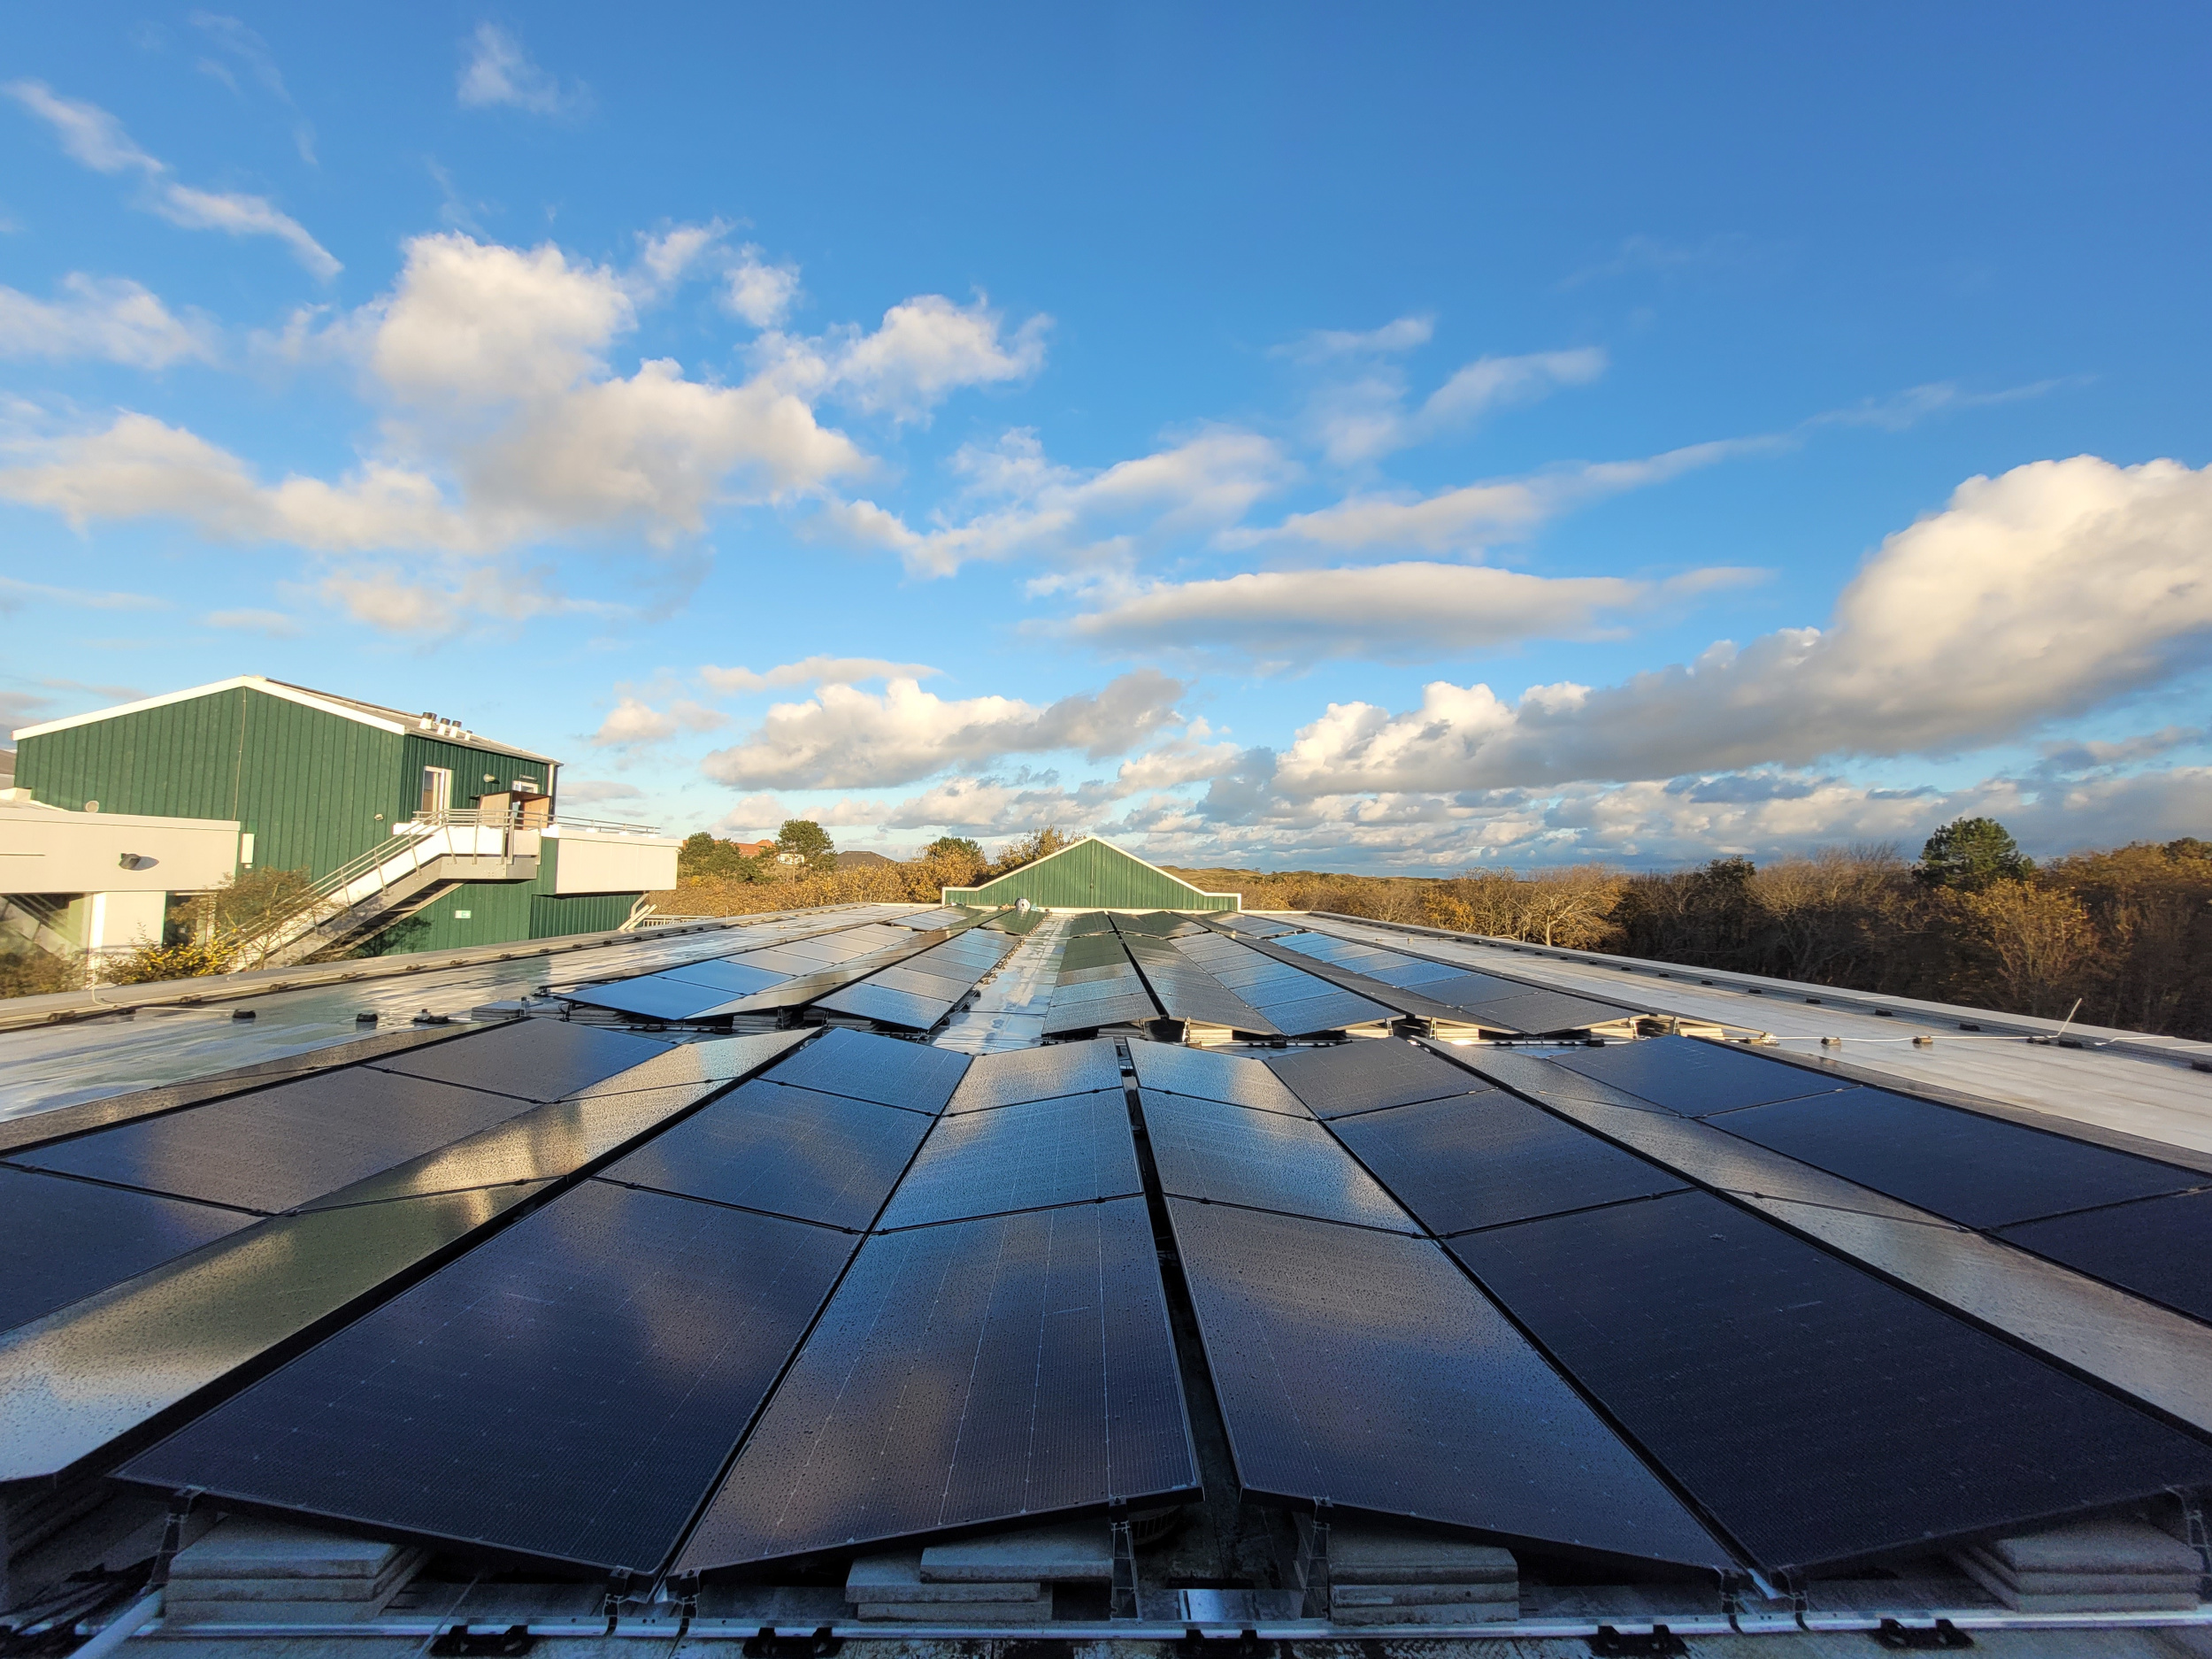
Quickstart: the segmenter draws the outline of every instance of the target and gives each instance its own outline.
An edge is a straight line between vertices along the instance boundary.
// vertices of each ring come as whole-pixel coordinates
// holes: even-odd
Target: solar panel
[[[1459,1049],[1473,1070],[1491,1080],[1537,1098],[1584,1100],[1643,1112],[1675,1116],[1652,1102],[1565,1068],[1550,1056],[1514,1052],[1490,1046]]]
[[[786,976],[768,969],[744,962],[724,958],[712,958],[666,969],[659,977],[718,989],[728,996],[747,994],[777,984]]]
[[[0,1213],[6,1216],[7,1247],[0,1251],[0,1331],[13,1329],[251,1224],[252,1217],[234,1211],[58,1177],[0,1168]]]
[[[682,1021],[701,1018],[729,1002],[736,993],[658,974],[581,987],[561,994],[566,1001],[653,1019]]]
[[[949,1113],[961,1113],[1026,1101],[1121,1087],[1120,1060],[1112,1041],[1094,1040],[978,1056],[972,1062],[946,1110]]]
[[[1143,1201],[1133,1198],[912,1229],[869,1238],[677,1561],[678,1571],[709,1569],[1077,1508],[1190,1492],[1199,1482],[1148,1219]]]
[[[1463,970],[1453,964],[1406,957],[1401,962],[1362,969],[1384,983],[1404,987],[1426,987],[1445,980],[1467,978]]]
[[[1592,1026],[1614,1023],[1631,1018],[1629,1010],[1560,993],[1540,990],[1525,990],[1517,995],[1478,1003],[1452,1002],[1448,1005],[1463,1008],[1480,1024],[1496,1025],[1510,1031],[1536,1034],[1585,1030]],[[1436,996],[1436,987],[1425,987],[1423,994]]]
[[[1530,1333],[1762,1563],[1775,1569],[1840,1563],[1894,1552],[1924,1553],[1944,1539],[2133,1500],[2212,1479],[2212,1450],[2099,1390],[1708,1194],[1688,1193],[1462,1235],[1449,1246]]]
[[[48,1479],[84,1464],[124,1435],[367,1296],[379,1286],[452,1246],[540,1189],[525,1184],[280,1217],[260,1222],[0,1338],[0,1397],[12,1403],[0,1417],[0,1482]]]
[[[1179,951],[1171,942],[1139,936],[1125,940],[1124,944],[1142,971],[1147,984],[1168,1017],[1263,1034],[1279,1034],[1264,1016]]]
[[[1319,1125],[1309,1119],[1182,1095],[1142,1089],[1140,1095],[1148,1137],[1164,1192],[1212,1202],[1237,1204],[1401,1232],[1418,1231],[1395,1203]]]
[[[1525,983],[1485,973],[1461,969],[1447,976],[1428,977],[1418,982],[1424,995],[1456,1008],[1470,1009],[1525,994],[1532,988]]]
[[[167,1490],[195,1485],[221,1497],[599,1567],[652,1571],[665,1559],[854,1248],[850,1237],[797,1223],[591,1181],[580,1185],[229,1401],[126,1466],[124,1478]]]
[[[927,1032],[947,1018],[956,997],[927,995],[872,982],[864,982],[844,987],[818,1000],[815,1006],[916,1031]]]
[[[705,1107],[602,1171],[608,1179],[854,1230],[867,1229],[931,1125],[923,1114],[757,1079]]]
[[[17,1156],[19,1164],[267,1213],[280,1213],[530,1110],[524,1100],[371,1068],[349,1067],[183,1110],[116,1126]]]
[[[470,1137],[328,1193],[302,1208],[318,1210],[437,1193],[465,1191],[567,1177],[621,1149],[715,1093],[722,1085],[706,1082],[575,1098],[529,1110]]]
[[[1117,1088],[1077,1095],[1016,1103],[987,1111],[948,1112],[938,1123],[876,1225],[882,1230],[1138,1194],[1142,1192],[1125,1093]]]
[[[969,1062],[966,1056],[908,1041],[846,1029],[833,1029],[774,1068],[769,1075],[776,1081],[933,1114],[941,1110],[957,1087]]]
[[[1755,1056],[1739,1047],[1726,1047],[1691,1038],[1665,1037],[1572,1050],[1553,1056],[1557,1064],[1686,1116],[1698,1116],[1852,1087],[1850,1080]]]
[[[525,1018],[455,1040],[370,1063],[379,1069],[541,1102],[558,1099],[654,1056],[664,1045],[633,1033],[549,1019]]]
[[[1397,1198],[1432,1232],[1443,1234],[1526,1219],[1533,1217],[1685,1189],[1687,1184],[1677,1175],[1494,1089],[1338,1119],[1332,1125],[1337,1134]]]
[[[1477,1086],[1468,1072],[1425,1049],[1403,1041],[1371,1039],[1287,1054],[1266,1064],[1320,1118],[1326,1118],[1462,1094]]]
[[[1271,1003],[1264,1010],[1271,1022],[1286,1035],[1296,1036],[1395,1018],[1393,1010],[1344,990],[1328,990],[1318,995]]]
[[[2200,1192],[2116,1205],[2005,1228],[1999,1236],[2060,1263],[2202,1320],[2212,1322],[2212,1193]]]
[[[579,1098],[698,1083],[736,1080],[767,1064],[814,1033],[803,1028],[708,1039],[670,1045],[652,1059],[578,1092]]]
[[[2205,1175],[1999,1119],[1874,1088],[1847,1088],[1801,1100],[1744,1109],[1709,1119],[1719,1129],[1979,1229],[2205,1185]]]
[[[1258,1060],[1164,1043],[1131,1043],[1130,1052],[1139,1082],[1147,1088],[1165,1090],[1301,1118],[1310,1116],[1302,1103],[1269,1067]]]
[[[1451,1524],[1545,1544],[1718,1568],[1732,1564],[1726,1553],[1432,1242],[1300,1218],[1170,1201],[1168,1210],[1241,1486],[1249,1491]]]
[[[1102,998],[1069,1002],[1056,1001],[1048,1010],[1041,1034],[1047,1037],[1098,1030],[1102,1027],[1126,1024],[1141,1024],[1158,1017],[1159,1010],[1148,994],[1139,991]]]

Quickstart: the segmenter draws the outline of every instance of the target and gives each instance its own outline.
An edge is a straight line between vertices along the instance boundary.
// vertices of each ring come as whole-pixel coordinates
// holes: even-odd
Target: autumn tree
[[[2021,881],[2033,871],[2032,863],[2024,856],[2011,834],[1996,820],[1977,816],[1957,819],[1939,828],[1924,843],[1919,867],[1919,877],[1929,885],[1962,891],[1978,891],[1997,881]]]

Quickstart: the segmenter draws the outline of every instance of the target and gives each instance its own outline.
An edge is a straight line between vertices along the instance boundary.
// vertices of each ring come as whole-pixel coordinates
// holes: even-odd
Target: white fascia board
[[[208,696],[235,688],[248,688],[395,734],[404,734],[408,728],[396,722],[387,720],[257,675],[246,675],[15,730],[12,735],[19,741]]]

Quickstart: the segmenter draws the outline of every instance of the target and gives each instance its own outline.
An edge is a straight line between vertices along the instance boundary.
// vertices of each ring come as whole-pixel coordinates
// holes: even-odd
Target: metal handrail
[[[660,826],[620,821],[601,820],[558,815],[534,823],[525,822],[523,803],[518,803],[505,812],[479,809],[445,809],[413,814],[404,822],[432,827],[492,827],[510,829],[539,829],[565,827],[605,832],[654,835],[661,834]]]

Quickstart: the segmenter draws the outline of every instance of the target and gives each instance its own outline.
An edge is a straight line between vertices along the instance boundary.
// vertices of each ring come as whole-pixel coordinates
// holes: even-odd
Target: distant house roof
[[[849,868],[893,864],[895,861],[880,854],[867,850],[857,849],[836,854],[839,868]]]
[[[17,729],[12,734],[19,741],[239,688],[246,688],[398,734],[413,733],[485,748],[514,757],[558,764],[556,758],[481,736],[456,721],[431,712],[414,714],[338,695],[311,689],[257,675],[245,675]]]

